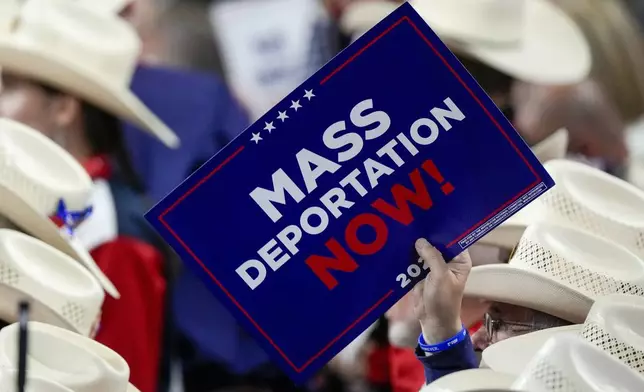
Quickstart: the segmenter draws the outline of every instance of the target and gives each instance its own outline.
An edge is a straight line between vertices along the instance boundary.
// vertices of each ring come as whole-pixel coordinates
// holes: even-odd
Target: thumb
[[[422,238],[417,240],[415,246],[418,253],[424,261],[426,265],[428,265],[433,276],[441,276],[447,271],[447,267],[444,259],[439,251],[434,247],[425,239]]]
[[[447,265],[450,271],[460,279],[466,279],[470,272],[472,267],[472,263],[471,258],[468,251],[465,250],[451,261]]]

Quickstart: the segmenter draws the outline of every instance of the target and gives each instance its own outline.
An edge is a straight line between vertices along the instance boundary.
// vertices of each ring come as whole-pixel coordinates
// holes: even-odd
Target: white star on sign
[[[286,113],[286,111],[282,112],[279,112],[279,114],[277,118],[283,122],[285,121],[285,119],[289,118]]]
[[[298,109],[302,107],[299,100],[295,101],[292,101],[292,105],[289,107],[295,110],[297,112]]]
[[[309,101],[313,98],[311,97],[315,97],[314,93],[313,95],[313,91],[312,89],[310,90],[305,90],[305,93],[304,98],[307,98]]]
[[[276,129],[276,128],[273,124],[273,122],[265,122],[266,125],[264,126],[266,127],[262,128],[270,133],[271,133],[271,131]]]
[[[251,141],[255,142],[257,145],[259,142],[259,141],[263,140],[259,133],[255,134],[256,133],[252,133],[253,137],[252,135]]]

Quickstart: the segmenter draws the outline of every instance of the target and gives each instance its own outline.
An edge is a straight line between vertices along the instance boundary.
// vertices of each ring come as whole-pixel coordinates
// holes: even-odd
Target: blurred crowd
[[[309,76],[405,1],[373,0],[0,0],[0,391],[15,391],[19,355],[19,301],[29,301],[28,391],[121,392],[374,392],[512,390],[533,392],[644,391],[644,35],[644,0],[409,0],[413,7],[442,39],[512,123],[558,185],[449,263],[424,239],[418,239],[415,248],[430,270],[428,277],[338,355],[306,385],[295,386],[145,222],[143,213]]]

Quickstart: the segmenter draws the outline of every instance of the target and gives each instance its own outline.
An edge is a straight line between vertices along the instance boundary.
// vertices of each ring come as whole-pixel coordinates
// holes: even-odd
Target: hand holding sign
[[[472,262],[468,252],[464,251],[450,262],[446,263],[440,252],[424,239],[419,239],[416,243],[416,248],[419,254],[429,268],[430,272],[424,280],[416,285],[414,289],[415,313],[420,322],[425,341],[429,344],[435,344],[443,341],[457,334],[462,328],[460,312],[466,281],[472,266]]]

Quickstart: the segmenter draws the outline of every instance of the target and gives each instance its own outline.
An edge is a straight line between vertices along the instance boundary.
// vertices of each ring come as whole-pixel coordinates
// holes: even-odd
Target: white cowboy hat
[[[615,243],[587,232],[568,227],[544,223],[539,223],[528,227],[508,263],[477,266],[472,268],[465,287],[465,296],[510,304],[536,310],[575,323],[583,322],[596,298],[615,293],[644,295],[644,262],[637,256],[626,248]]]
[[[538,353],[517,378],[511,389],[523,391],[540,392],[573,392],[577,391],[592,392],[622,391],[626,392],[644,391],[644,377],[601,350],[577,337],[564,335],[555,337],[547,341]]]
[[[39,377],[27,374],[26,378],[25,387],[26,392],[75,392],[70,389],[52,381]],[[4,370],[0,372],[0,391],[5,392],[17,392],[17,378],[18,370]]]
[[[33,310],[32,315],[33,319],[62,327],[84,335],[90,335],[98,322],[104,297],[103,289],[88,271],[68,256],[37,239],[13,230],[0,229],[0,319],[9,322],[17,321],[16,309],[20,300],[26,298],[31,301]]]
[[[525,228],[532,223],[545,221],[570,226],[587,231],[621,244],[644,258],[644,191],[616,177],[584,164],[568,160],[552,160],[545,163],[544,166],[555,182],[556,186],[524,208],[479,241],[484,244],[491,244],[511,248],[515,246]]]
[[[348,35],[352,35],[354,40],[373,27],[400,6],[393,1],[383,0],[376,0],[374,1],[353,1],[346,7],[341,16],[339,22],[340,31]]]
[[[107,347],[91,339],[51,325],[35,322],[28,322],[27,366],[29,374],[50,380],[71,389],[75,392],[133,392],[137,391],[128,381],[130,374],[129,366],[121,356]],[[19,323],[15,323],[0,330],[0,369],[16,369],[18,358]]]
[[[591,68],[591,54],[587,43],[581,31],[571,19],[550,0],[409,0],[416,10],[436,33],[453,49],[469,55],[488,65],[517,79],[536,84],[574,84],[586,78]]]
[[[173,148],[179,145],[179,138],[131,92],[129,87],[139,54],[141,43],[136,31],[126,22],[114,14],[94,11],[88,7],[69,0],[28,0],[21,9],[14,27],[9,33],[0,36],[0,68],[21,75],[52,85],[82,98],[119,118],[130,121],[151,133],[168,146]]]
[[[79,4],[89,7],[99,12],[102,12],[110,14],[117,14],[121,12],[127,5],[131,4],[135,0],[74,0]]]
[[[15,18],[19,11],[20,7],[20,0],[2,0],[0,3],[0,34],[5,34],[12,29]]]
[[[444,377],[429,385],[423,392],[457,392],[490,391],[569,392],[601,392],[612,391],[635,392],[644,390],[644,377],[596,347],[575,336],[561,335],[552,338],[546,342],[522,371],[516,376],[500,373],[487,369],[477,369],[481,372],[473,378],[476,373],[469,371],[454,373],[448,380]],[[433,384],[440,384],[438,389],[432,389]]]
[[[566,155],[568,149],[569,137],[568,129],[562,128],[552,134],[539,143],[531,147],[532,151],[542,164],[555,159],[563,159]]]
[[[631,295],[611,295],[598,299],[592,307],[584,324],[548,329],[504,340],[490,346],[483,351],[483,361],[488,368],[510,374],[518,374],[544,344],[547,340],[554,336],[567,335],[575,335],[596,346],[632,368],[644,376],[644,289],[639,296]]]
[[[79,163],[61,147],[40,133],[22,124],[6,119],[0,119],[0,213],[29,234],[45,242],[82,263],[95,276],[106,291],[115,298],[119,297],[118,291],[100,269],[84,247],[69,233],[70,227],[59,228],[49,217],[55,217],[63,223],[76,224],[72,216],[77,211],[87,211],[92,189],[92,180]]]
[[[442,377],[428,385],[424,386],[420,392],[467,392],[484,391],[486,392],[504,390],[508,390],[517,377],[486,369],[471,369],[452,373]]]

